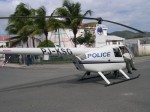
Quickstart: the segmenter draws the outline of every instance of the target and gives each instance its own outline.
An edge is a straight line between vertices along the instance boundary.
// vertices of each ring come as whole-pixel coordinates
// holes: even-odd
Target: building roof
[[[108,35],[107,37],[106,35],[106,40],[110,41],[113,40],[122,40],[122,41],[126,39],[121,37],[116,36],[112,36]]]
[[[4,42],[8,42],[9,39],[13,38],[13,40],[21,36],[13,35],[15,36],[12,35],[10,36],[0,36],[0,41],[2,42],[6,41]],[[11,39],[11,41],[12,41],[12,40]]]
[[[138,38],[126,39],[125,41],[126,43],[135,44],[139,41],[138,40],[143,44],[143,43],[146,44],[150,44],[150,37],[144,37],[142,38]]]
[[[10,36],[0,36],[0,41],[9,41],[6,39],[13,38]]]

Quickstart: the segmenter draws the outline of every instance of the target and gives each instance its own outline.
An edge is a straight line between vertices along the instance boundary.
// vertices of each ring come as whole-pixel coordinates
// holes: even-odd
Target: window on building
[[[117,41],[112,41],[112,44],[117,44]]]

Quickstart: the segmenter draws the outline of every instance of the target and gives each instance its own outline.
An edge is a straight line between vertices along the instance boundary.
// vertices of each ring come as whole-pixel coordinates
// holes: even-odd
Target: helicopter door
[[[125,54],[123,55],[127,54],[125,55],[130,59],[134,58],[133,57],[132,53],[124,46],[121,46],[119,47],[122,53],[122,55]]]

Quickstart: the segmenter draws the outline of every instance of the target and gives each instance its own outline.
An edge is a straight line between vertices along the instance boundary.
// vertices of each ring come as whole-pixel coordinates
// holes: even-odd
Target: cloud
[[[124,24],[129,25],[136,28],[146,31],[150,31],[150,6],[150,1],[148,0],[138,0],[134,1],[130,0],[72,0],[72,1],[81,3],[82,9],[83,13],[84,12],[89,9],[93,11],[93,13],[92,17],[101,17],[104,19],[110,20],[123,23]],[[53,10],[62,5],[62,1],[64,0],[49,0],[51,1],[45,0],[0,0],[0,16],[8,16],[14,12],[16,5],[17,5],[21,2],[25,3],[29,5],[34,8],[37,8],[41,6],[45,6],[49,15],[51,14]],[[122,30],[127,29],[116,25],[115,25],[107,23],[103,23],[106,24],[108,27],[109,25],[109,31]],[[0,26],[2,26],[0,29],[0,34],[5,33],[5,31],[4,30],[7,24],[6,20],[0,20]]]

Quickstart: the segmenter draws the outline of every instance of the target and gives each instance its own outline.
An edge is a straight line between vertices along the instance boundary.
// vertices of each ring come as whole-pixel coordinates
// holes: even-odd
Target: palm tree
[[[56,32],[58,32],[59,46],[60,47],[61,47],[60,40],[60,36],[59,29],[62,28],[63,29],[67,27],[65,24],[65,22],[66,21],[57,19],[51,18],[48,20],[49,31]]]
[[[14,43],[18,43],[22,41],[25,42],[27,42],[27,43],[27,47],[28,47],[28,43],[27,41],[28,39],[29,32],[25,31],[23,33],[22,29],[25,28],[23,27],[30,23],[29,20],[30,19],[23,19],[15,18],[11,18],[8,20],[8,24],[6,28],[6,32],[7,30],[9,34],[11,34],[20,35],[18,36],[21,38],[17,39],[18,40]],[[19,16],[29,16],[31,13],[29,6],[23,3],[20,3],[16,8],[14,14],[10,15],[10,17]]]
[[[39,18],[34,20],[33,23],[34,24],[26,29],[31,29],[29,30],[33,32],[29,35],[31,36],[44,34],[46,38],[47,48],[48,46],[48,32],[51,31],[57,31],[59,27],[60,28],[64,28],[65,27],[64,22],[64,21],[52,18],[47,19],[45,18],[44,17],[45,15],[46,17],[46,10],[44,6],[42,6],[36,10],[35,13],[36,16],[44,16],[42,17],[44,18]],[[50,14],[53,15],[53,14],[54,13]]]
[[[25,25],[19,30],[17,34],[19,35],[23,35],[23,37],[26,36],[28,37],[24,39],[32,38],[30,39],[32,39],[33,47],[35,47],[34,39],[34,35],[31,34],[35,31],[34,25],[35,27],[34,21],[36,21],[32,18],[28,18],[26,22],[26,25]],[[36,12],[36,10],[31,8],[30,11],[30,15],[28,16],[35,16]]]
[[[68,0],[64,0],[63,3],[62,7],[58,8],[55,10],[55,14],[59,16],[66,16],[69,18],[66,18],[66,23],[72,30],[74,35],[75,43],[75,48],[76,46],[76,36],[78,28],[78,27],[81,23],[83,19],[81,18],[70,18],[73,17],[84,17],[89,14],[90,16],[92,13],[92,11],[91,10],[87,10],[83,15],[81,12],[81,4],[79,2],[75,3]]]
[[[49,28],[47,19],[43,17],[43,18],[34,19],[33,22],[32,27],[31,25],[27,27],[29,28],[27,29],[31,29],[29,30],[33,32],[29,35],[31,36],[32,36],[32,37],[36,35],[40,35],[44,34],[46,38],[47,44],[47,48],[48,46],[48,30]],[[46,10],[44,6],[42,6],[36,10],[35,11],[35,15],[38,16],[46,16]]]

